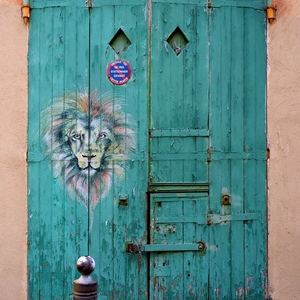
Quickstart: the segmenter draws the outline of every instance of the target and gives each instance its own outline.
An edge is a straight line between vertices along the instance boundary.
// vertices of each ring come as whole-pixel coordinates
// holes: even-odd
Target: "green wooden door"
[[[147,150],[147,50],[147,18],[143,1],[122,4],[118,1],[94,1],[90,3],[84,0],[70,1],[39,1],[31,1],[31,14],[29,52],[29,146],[28,160],[29,164],[29,239],[28,258],[29,280],[28,299],[67,299],[72,292],[72,283],[79,275],[75,267],[77,259],[83,255],[91,255],[97,263],[94,278],[99,280],[99,299],[124,299],[129,295],[134,300],[147,294],[147,259],[129,255],[125,251],[126,241],[134,239],[140,241],[146,234]],[[107,78],[107,66],[117,59],[128,61],[132,72],[129,84],[115,85]]]
[[[206,1],[191,1],[180,2],[154,1],[152,9],[151,59],[150,186],[150,245],[145,248],[150,252],[150,299],[262,299],[266,292],[266,176],[265,95],[265,80],[266,66],[264,1],[211,1],[209,8]]]
[[[230,1],[221,0],[151,1],[74,0],[70,1],[32,0],[29,51],[29,112],[28,151],[29,201],[28,206],[29,226],[28,241],[29,299],[67,299],[71,297],[73,280],[79,276],[74,266],[79,256],[89,254],[96,260],[96,268],[93,275],[99,282],[98,299],[262,299],[266,294],[266,179],[265,84],[266,80],[265,5],[264,0]],[[118,84],[108,79],[109,68],[128,83]],[[121,71],[129,66],[132,72]],[[119,68],[115,65],[120,59],[122,64]]]

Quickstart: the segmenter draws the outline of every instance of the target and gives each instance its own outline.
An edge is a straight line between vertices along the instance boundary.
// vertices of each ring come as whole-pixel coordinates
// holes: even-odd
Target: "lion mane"
[[[100,96],[97,91],[88,94],[87,92],[75,93],[70,93],[62,97],[57,97],[42,113],[42,137],[45,147],[46,153],[53,162],[53,168],[54,174],[60,178],[61,183],[66,185],[70,197],[78,200],[87,207],[95,208],[99,200],[107,196],[115,179],[123,179],[126,162],[134,152],[135,148],[135,136],[130,115],[124,112],[118,99],[106,95]]]

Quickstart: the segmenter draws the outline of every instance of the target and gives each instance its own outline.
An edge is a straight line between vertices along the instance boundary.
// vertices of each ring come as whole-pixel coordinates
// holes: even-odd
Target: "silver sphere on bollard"
[[[91,277],[90,275],[93,271],[95,268],[95,263],[94,259],[90,256],[83,256],[78,259],[78,260],[76,264],[77,269],[80,273],[81,275],[79,279],[73,281],[73,300],[97,300],[97,296],[98,282]]]

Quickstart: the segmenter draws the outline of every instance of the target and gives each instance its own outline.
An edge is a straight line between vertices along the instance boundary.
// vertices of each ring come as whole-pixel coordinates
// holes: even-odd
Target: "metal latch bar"
[[[199,251],[199,244],[148,244],[146,245],[142,245],[141,247],[141,251],[144,252],[151,252],[170,251]]]
[[[149,188],[150,192],[155,193],[170,193],[168,192],[175,193],[188,193],[186,192],[195,193],[209,193],[209,184],[207,183],[180,183],[171,182],[167,183],[150,183],[150,187]]]
[[[201,225],[205,225],[207,222],[207,216],[204,214],[201,215],[189,217],[158,217],[155,221],[156,224],[161,224],[161,223],[165,224],[176,223],[193,223]]]
[[[260,213],[246,213],[242,214],[225,215],[213,214],[208,214],[207,217],[207,223],[210,224],[219,224],[223,222],[236,221],[247,221],[256,220],[260,219]]]
[[[237,221],[244,221],[259,220],[260,218],[260,213],[247,213],[241,214],[243,213],[239,214],[227,215],[214,214],[210,214],[206,215],[204,214],[196,216],[188,217],[183,216],[179,217],[157,217],[155,221],[156,224],[160,224],[183,223],[194,223],[200,225],[204,225],[206,224],[210,225],[219,224],[224,222]]]

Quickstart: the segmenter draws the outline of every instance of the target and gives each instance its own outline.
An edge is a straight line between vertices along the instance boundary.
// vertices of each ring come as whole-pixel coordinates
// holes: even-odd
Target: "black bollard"
[[[73,285],[73,300],[97,300],[97,296],[98,282],[91,277],[90,275],[93,271],[95,268],[95,262],[93,258],[89,256],[83,256],[78,259],[76,266],[78,271],[81,273],[80,279],[74,280]]]

